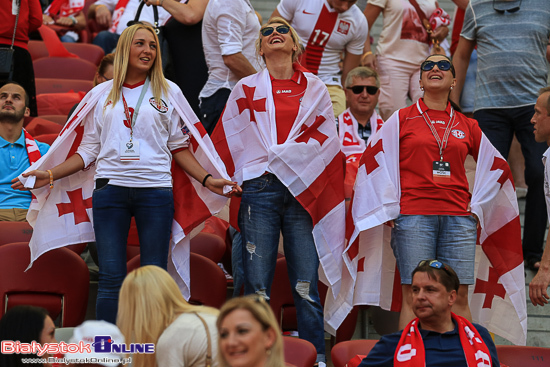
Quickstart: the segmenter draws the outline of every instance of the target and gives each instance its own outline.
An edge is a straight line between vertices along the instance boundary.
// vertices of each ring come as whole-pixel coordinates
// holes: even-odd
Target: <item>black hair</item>
[[[0,321],[0,340],[5,340],[18,341],[22,343],[30,343],[33,341],[40,342],[40,336],[44,327],[44,322],[49,312],[44,308],[33,306],[23,305],[14,307],[7,311]],[[35,355],[31,354],[4,354],[0,353],[0,366],[5,367],[42,366],[44,365],[39,363],[31,364],[22,362],[22,358],[39,358]]]
[[[418,266],[413,270],[412,275],[412,279],[416,273],[419,272],[427,273],[430,279],[434,279],[443,285],[449,293],[453,290],[458,291],[460,284],[459,278],[456,273],[449,265],[442,263],[444,267],[440,268],[435,268],[429,265],[431,261],[438,261],[436,260],[425,260],[420,262]]]

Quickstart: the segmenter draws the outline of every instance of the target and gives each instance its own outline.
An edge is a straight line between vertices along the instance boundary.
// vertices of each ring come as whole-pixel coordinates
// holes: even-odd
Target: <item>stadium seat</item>
[[[88,43],[62,43],[68,51],[76,55],[81,59],[86,60],[98,66],[104,56],[104,52],[102,48],[96,45]],[[44,41],[39,41],[31,40],[28,44],[29,52],[33,61],[42,58],[50,57]]]
[[[505,345],[497,345],[496,348],[500,364],[505,364],[510,367],[545,367],[550,366],[550,348],[525,346]]]
[[[313,367],[316,361],[317,355],[316,349],[312,343],[308,341],[301,339],[287,336],[283,336],[284,354],[284,358],[285,362],[298,367]]]
[[[32,226],[27,222],[22,222],[0,221],[0,246],[3,245],[16,242],[29,242],[32,236],[33,230]]]
[[[73,58],[49,57],[40,58],[33,61],[33,66],[36,78],[72,79],[85,80],[93,80],[97,69],[96,65],[89,61],[83,59]]]
[[[379,340],[350,340],[338,343],[333,346],[331,352],[331,359],[335,367],[345,367],[350,360],[357,355],[368,355],[370,351]]]
[[[22,244],[8,244],[0,247],[0,312],[3,316],[5,311],[15,306],[27,304],[45,307],[54,321],[60,316],[60,327],[70,327],[79,325],[85,320],[89,288],[89,272],[85,262],[77,254],[65,248],[61,248],[49,251],[36,260],[31,268],[25,271],[29,264],[30,252],[28,245]]]
[[[34,137],[45,134],[59,134],[63,127],[63,125],[55,122],[49,119],[44,118],[40,117],[37,117],[32,119],[30,123],[25,126],[25,129]]]
[[[47,144],[51,146],[58,136],[58,134],[54,134],[44,134],[36,136],[33,137],[40,142],[46,143]]]
[[[66,124],[68,117],[67,115],[41,115],[40,118],[51,121],[55,123],[56,123],[62,127]]]
[[[216,264],[220,262],[226,250],[226,246],[222,238],[214,234],[202,232],[198,234],[190,240],[190,251],[197,254],[201,255],[211,260]]]
[[[86,93],[93,88],[93,83],[92,79],[88,80],[68,79],[39,78],[38,76],[35,80],[36,88],[36,94],[38,95],[42,94],[55,93],[80,92],[84,92]]]

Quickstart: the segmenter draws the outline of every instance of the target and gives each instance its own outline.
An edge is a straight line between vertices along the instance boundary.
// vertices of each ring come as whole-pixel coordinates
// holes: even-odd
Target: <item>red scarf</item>
[[[32,136],[24,129],[23,128],[23,132],[25,137],[25,144],[27,152],[30,165],[31,165],[40,159],[41,155],[40,151],[36,142]]]
[[[401,337],[394,356],[394,367],[424,367],[426,364],[426,359],[423,340],[418,325],[419,319],[415,318],[403,330]],[[487,347],[476,328],[466,319],[451,312],[453,320],[457,323],[460,339],[468,367],[486,366],[491,367],[492,363],[490,353]]]
[[[45,11],[45,13],[51,16],[55,16],[57,15],[65,17],[80,12],[84,8],[85,2],[82,0],[54,0],[50,5]]]

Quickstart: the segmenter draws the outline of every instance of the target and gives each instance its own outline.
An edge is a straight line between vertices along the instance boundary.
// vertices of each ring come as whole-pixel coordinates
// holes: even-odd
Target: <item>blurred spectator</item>
[[[11,78],[7,75],[0,75],[0,80],[12,80],[20,83],[28,94],[29,98],[29,107],[31,116],[37,116],[36,91],[34,77],[34,72],[31,55],[28,50],[29,33],[38,29],[42,24],[42,10],[39,0],[23,0],[13,1],[3,0],[0,7],[0,19],[2,19],[0,26],[0,47],[11,47],[16,19],[18,19],[17,27],[15,35],[13,61],[13,73]],[[18,9],[20,10],[17,18]]]
[[[255,73],[259,67],[255,52],[255,44],[260,26],[257,16],[249,0],[210,0],[206,8],[203,21],[202,36],[204,53],[208,67],[208,79],[200,93],[200,112],[199,117],[207,132],[211,134],[222,113],[231,91],[235,85],[241,78]]]
[[[342,86],[348,72],[358,66],[366,44],[370,51],[370,44],[365,42],[368,38],[368,26],[359,8],[355,4],[356,0],[281,0],[271,17],[280,16],[288,21],[296,30],[301,39],[301,43],[305,46],[305,52],[302,58],[303,64],[306,68],[316,75],[327,85],[333,105],[334,116],[338,116],[346,109],[345,95]],[[341,79],[339,73],[340,55],[341,51],[345,51]]]
[[[216,322],[218,310],[209,307],[190,305],[183,297],[176,283],[167,271],[159,267],[149,265],[137,269],[128,274],[121,287],[117,323],[129,343],[155,343],[156,347],[155,354],[137,354],[132,357],[132,366],[139,367],[167,366],[174,367],[197,367],[210,366],[217,367],[217,343]]]
[[[22,86],[14,82],[9,82],[0,89],[0,208],[0,221],[25,221],[27,212],[31,201],[31,192],[15,190],[11,188],[12,181],[49,150],[49,145],[34,140],[29,133],[23,129],[24,117],[29,115],[29,98]]]
[[[268,303],[261,296],[251,295],[253,296],[240,297],[231,299],[222,306],[217,322],[217,327],[219,335],[219,361],[221,367],[285,367],[282,338],[278,323]]]
[[[440,26],[429,36],[418,12],[413,5],[413,1],[389,0],[369,0],[364,11],[370,29],[380,14],[383,13],[383,27],[376,49],[376,57],[371,53],[365,53],[363,61],[364,65],[376,68],[379,74],[381,83],[381,90],[379,110],[382,117],[385,121],[397,110],[407,106],[407,97],[415,103],[422,95],[418,82],[420,78],[418,65],[430,54],[431,39],[443,41],[449,32],[448,27],[444,25]],[[419,8],[428,19],[438,8],[436,0],[418,1]]]
[[[6,312],[0,321],[0,341],[10,340],[25,343],[37,342],[41,344],[48,343],[57,343],[54,335],[55,331],[55,326],[47,311],[43,308],[39,307],[23,305],[14,307]],[[38,358],[37,354],[10,354],[0,353],[0,366],[5,367],[44,366],[50,366],[49,364],[29,363],[24,363],[21,359],[32,358]],[[49,358],[47,354],[40,358]]]
[[[199,116],[199,94],[208,79],[208,69],[203,50],[203,46],[201,33],[202,23],[208,0],[183,0],[179,2],[175,0],[161,0],[159,5],[172,15],[164,27],[164,35],[168,41],[169,53],[171,60],[171,69],[167,69],[173,74],[173,80],[180,88],[196,115]],[[146,0],[147,5],[156,5],[157,0]],[[171,75],[166,75],[169,80]]]
[[[54,0],[45,11],[43,15],[43,24],[50,26],[55,25],[54,29],[60,37],[62,42],[76,42],[79,40],[79,36],[78,32],[86,28],[86,19],[83,10],[85,4],[85,0]]]
[[[533,127],[530,122],[537,97],[537,90],[546,86],[548,71],[546,57],[550,35],[550,2],[543,0],[536,0],[525,2],[518,0],[500,0],[490,1],[472,0],[466,10],[462,32],[454,57],[457,76],[457,86],[451,93],[451,98],[458,102],[462,90],[470,57],[476,45],[478,54],[475,96],[474,117],[484,133],[501,154],[507,160],[514,133],[520,143],[525,160],[525,181],[528,187],[526,198],[525,216],[523,238],[523,256],[527,263],[527,267],[535,271],[539,269],[547,220],[543,186],[544,178],[544,169],[540,158],[548,147],[543,143],[538,143],[534,140]]]
[[[109,29],[99,32],[93,40],[93,43],[103,48],[106,54],[113,52],[117,44],[119,37],[123,30],[127,28],[127,23],[134,20],[139,5],[142,0],[98,0],[88,8],[88,18],[94,19],[100,27]],[[139,20],[154,25],[154,16],[152,7],[148,6],[143,8]],[[169,18],[170,14],[160,6],[158,9],[158,17],[159,25],[163,25]],[[160,5],[160,1],[154,5]]]

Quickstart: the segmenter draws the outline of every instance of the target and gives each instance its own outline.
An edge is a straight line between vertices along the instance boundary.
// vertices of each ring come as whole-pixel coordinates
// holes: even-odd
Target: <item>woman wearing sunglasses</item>
[[[391,226],[391,247],[395,256],[401,279],[403,298],[399,325],[402,329],[414,316],[411,309],[411,273],[420,260],[428,258],[437,258],[451,266],[458,273],[460,284],[457,301],[453,307],[453,312],[471,320],[471,315],[468,303],[468,285],[474,283],[474,263],[478,220],[470,208],[483,215],[486,224],[489,209],[483,206],[491,203],[506,182],[497,182],[489,172],[494,162],[501,162],[504,178],[509,170],[505,162],[483,135],[476,121],[468,118],[454,109],[448,98],[450,92],[456,84],[455,71],[449,59],[442,55],[431,55],[420,66],[420,88],[425,94],[412,106],[397,111],[384,124],[367,148],[362,159],[365,163],[366,171],[359,170],[352,209],[356,232],[380,226],[387,221]],[[469,154],[478,162],[473,193],[469,193],[469,184],[466,176],[465,163]],[[483,199],[479,193],[484,190]]]
[[[284,238],[284,249],[297,315],[299,336],[311,342],[317,348],[318,362],[325,362],[323,312],[317,287],[320,258],[321,267],[331,284],[338,281],[341,273],[336,266],[341,263],[344,221],[343,167],[330,96],[322,81],[295,62],[301,51],[299,37],[283,18],[274,17],[261,29],[256,52],[265,62],[266,68],[260,72],[241,80],[233,90],[221,119],[212,137],[221,158],[231,167],[228,173],[244,186],[238,219],[242,237],[245,295],[255,293],[269,299],[276,264],[280,232]]]

